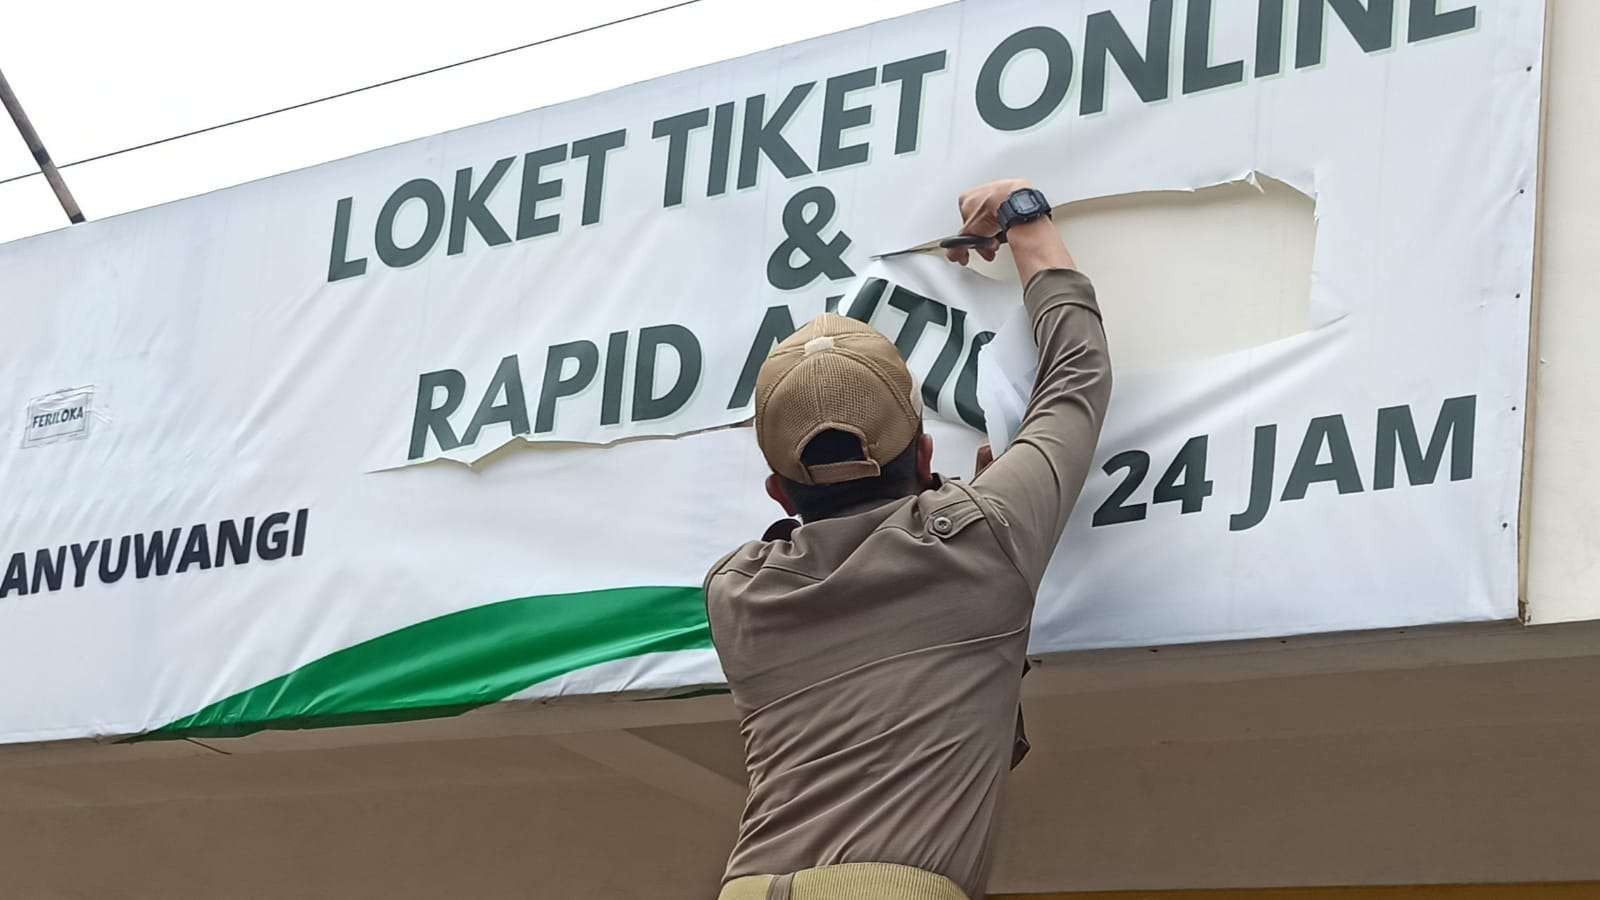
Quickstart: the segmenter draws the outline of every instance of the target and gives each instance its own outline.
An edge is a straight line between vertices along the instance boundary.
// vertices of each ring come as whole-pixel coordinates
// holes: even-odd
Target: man
[[[959,201],[966,235],[1006,237],[1019,272],[1041,359],[1036,385],[1016,442],[968,485],[932,474],[932,440],[922,432],[919,392],[891,342],[862,323],[835,315],[821,316],[778,345],[758,375],[754,431],[771,470],[766,492],[801,523],[787,519],[716,564],[705,581],[712,634],[741,718],[750,791],[721,895],[724,900],[976,900],[984,895],[992,827],[1019,733],[1019,690],[1035,593],[1091,463],[1111,387],[1109,362],[1094,293],[1059,238],[1042,195],[1019,181],[1001,181],[966,192]],[[965,265],[968,251],[957,248],[949,258]],[[993,260],[995,242],[977,251]]]

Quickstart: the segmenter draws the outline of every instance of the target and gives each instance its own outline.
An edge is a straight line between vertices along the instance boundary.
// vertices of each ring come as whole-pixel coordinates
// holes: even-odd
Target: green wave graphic
[[[223,699],[145,735],[141,739],[245,735],[267,729],[300,729],[450,716],[500,700],[534,684],[599,663],[657,652],[712,647],[702,591],[699,587],[634,587],[516,598],[448,614],[373,638],[314,660],[289,673]]]

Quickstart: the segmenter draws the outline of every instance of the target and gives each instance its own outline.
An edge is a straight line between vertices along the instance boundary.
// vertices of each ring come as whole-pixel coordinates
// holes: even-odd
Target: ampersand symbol
[[[842,255],[853,241],[842,231],[825,242],[819,232],[831,222],[837,208],[835,197],[826,187],[816,186],[800,191],[785,206],[781,220],[787,236],[768,259],[767,272],[769,282],[775,287],[786,291],[806,287],[821,274],[833,279],[853,277],[854,273],[842,259]],[[798,266],[792,264],[796,250],[804,254],[805,262]],[[813,210],[810,216],[805,215],[809,207]]]

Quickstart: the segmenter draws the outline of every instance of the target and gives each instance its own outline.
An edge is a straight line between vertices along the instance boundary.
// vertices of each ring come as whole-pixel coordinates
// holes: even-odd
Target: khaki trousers
[[[945,877],[913,867],[878,863],[856,863],[820,867],[780,876],[764,875],[740,877],[725,883],[717,900],[969,900],[955,884]]]

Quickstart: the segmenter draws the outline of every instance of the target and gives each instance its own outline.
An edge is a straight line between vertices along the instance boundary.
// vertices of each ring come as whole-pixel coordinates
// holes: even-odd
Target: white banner
[[[1110,287],[1189,262],[1150,250],[1140,229],[1079,261],[1101,287],[1118,382],[1098,461],[1039,597],[1033,652],[1513,618],[1544,10],[1540,0],[989,2],[973,0],[1,247],[0,296],[9,352],[0,360],[0,564],[0,740],[142,734],[219,734],[450,714],[505,698],[692,689],[720,684],[699,589],[707,565],[774,519],[748,419],[754,370],[772,343],[826,307],[865,319],[897,342],[922,383],[942,469],[962,475],[987,424],[978,388],[980,351],[1015,311],[1019,289],[926,256],[870,259],[954,230],[957,192],[992,177],[1027,176],[1058,204],[1070,239],[1116,203],[1241,183],[1315,198],[1309,296],[1257,305],[1201,281],[1149,294]],[[1120,222],[1159,222],[1160,206]]]

